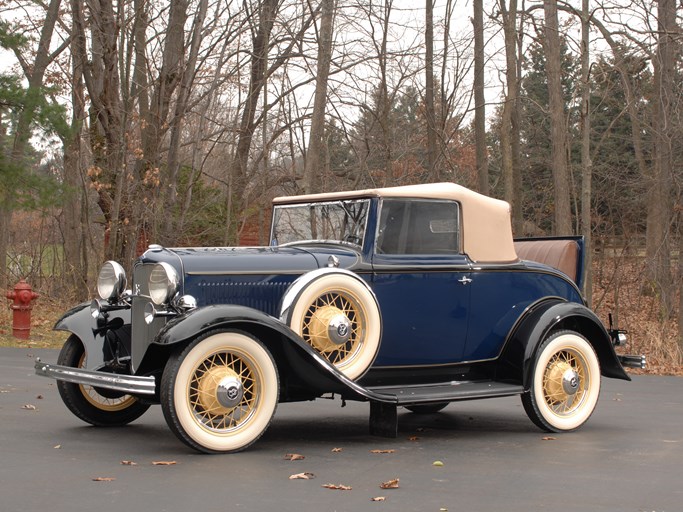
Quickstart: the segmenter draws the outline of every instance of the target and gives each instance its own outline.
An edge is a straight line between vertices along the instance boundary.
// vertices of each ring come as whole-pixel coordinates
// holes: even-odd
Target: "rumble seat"
[[[574,240],[566,240],[558,239],[556,240],[519,240],[514,242],[515,249],[520,259],[533,261],[545,264],[557,269],[563,272],[575,282],[577,279],[577,266],[579,254],[579,248],[577,244]]]

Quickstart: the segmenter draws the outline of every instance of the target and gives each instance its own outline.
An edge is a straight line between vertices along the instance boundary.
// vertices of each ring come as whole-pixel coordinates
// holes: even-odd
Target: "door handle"
[[[458,280],[458,282],[464,285],[467,285],[471,283],[472,281],[473,280],[465,276],[462,277],[462,278]]]

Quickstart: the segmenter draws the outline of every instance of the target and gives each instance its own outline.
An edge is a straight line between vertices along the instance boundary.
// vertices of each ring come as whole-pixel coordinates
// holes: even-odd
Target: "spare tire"
[[[351,272],[338,269],[321,269],[304,275],[292,284],[283,301],[281,319],[286,323],[327,360],[350,379],[357,379],[367,371],[375,359],[379,348],[381,336],[381,318],[377,301],[374,294],[363,280]]]

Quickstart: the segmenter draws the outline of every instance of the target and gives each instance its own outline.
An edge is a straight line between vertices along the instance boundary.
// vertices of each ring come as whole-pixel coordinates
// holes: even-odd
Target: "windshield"
[[[273,225],[271,235],[271,245],[281,245],[305,241],[318,241],[348,243],[362,247],[370,201],[365,200],[350,200],[292,205],[275,206],[273,217]]]

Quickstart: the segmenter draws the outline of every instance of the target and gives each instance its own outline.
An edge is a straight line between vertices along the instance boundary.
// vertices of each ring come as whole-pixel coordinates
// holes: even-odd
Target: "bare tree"
[[[318,43],[317,68],[316,83],[308,149],[306,153],[304,177],[304,193],[310,193],[319,191],[318,178],[325,167],[324,162],[325,142],[324,138],[325,126],[325,114],[327,102],[328,82],[332,57],[334,24],[335,0],[321,0],[321,11],[320,26],[317,39]]]
[[[545,25],[543,43],[546,55],[546,69],[549,97],[549,102],[551,133],[551,156],[555,203],[554,208],[554,233],[560,235],[567,235],[572,233],[572,220],[570,198],[570,185],[568,163],[565,105],[562,91],[561,72],[561,60],[560,39],[557,6],[557,0],[544,0]]]
[[[583,234],[586,248],[584,266],[583,293],[590,305],[592,298],[592,224],[591,220],[592,204],[592,170],[590,136],[591,119],[590,114],[590,98],[591,94],[590,79],[590,53],[589,49],[590,37],[590,19],[589,0],[582,0],[581,25],[581,87],[582,91],[581,114],[581,161],[582,167],[581,218],[581,230]]]
[[[485,57],[483,11],[483,0],[473,0],[474,55],[474,68],[475,128],[476,162],[479,193],[489,194],[489,179],[486,134],[486,116],[484,68]]]
[[[674,111],[676,101],[674,95],[676,38],[680,36],[676,21],[676,0],[658,0],[657,31],[657,45],[655,57],[653,61],[654,75],[654,96],[652,118],[654,145],[652,179],[650,184],[648,206],[646,248],[649,278],[656,294],[660,298],[663,316],[668,317],[672,312],[672,288],[670,262],[670,227],[672,216],[672,199],[671,192],[673,163]]]
[[[506,66],[505,70],[506,84],[506,94],[503,107],[500,138],[501,146],[502,171],[505,191],[504,198],[511,204],[512,210],[513,231],[517,234],[523,234],[523,224],[521,200],[521,182],[519,133],[519,90],[520,86],[518,56],[519,50],[517,24],[517,0],[512,0],[506,5],[505,0],[499,0],[499,5],[502,18],[505,42]]]

